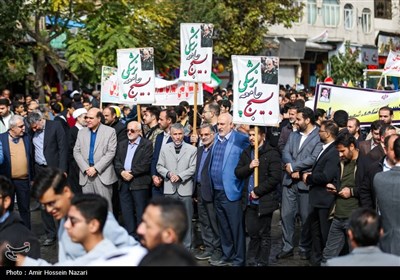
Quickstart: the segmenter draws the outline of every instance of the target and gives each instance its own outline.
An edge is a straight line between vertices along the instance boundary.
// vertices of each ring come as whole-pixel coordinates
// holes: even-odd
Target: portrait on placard
[[[275,57],[276,58],[270,57],[261,57],[261,69],[262,75],[261,73],[262,79],[262,83],[265,84],[278,84],[278,80],[279,58]]]
[[[144,48],[140,50],[141,62],[141,67],[142,71],[153,70],[154,68],[154,58],[153,49],[151,48]]]
[[[330,102],[330,88],[322,88],[321,91],[319,99],[320,102]]]
[[[213,25],[211,24],[202,24],[201,27],[201,47],[211,47],[213,46],[213,42],[212,38],[213,34]]]

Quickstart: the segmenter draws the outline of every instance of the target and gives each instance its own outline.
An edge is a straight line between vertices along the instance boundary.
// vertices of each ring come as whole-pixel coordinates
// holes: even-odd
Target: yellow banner
[[[332,113],[340,109],[348,112],[349,116],[357,118],[361,123],[361,125],[368,125],[379,118],[378,114],[380,107],[388,106],[393,109],[394,113],[393,124],[400,124],[400,91],[387,91],[368,89],[344,87],[330,84],[321,83],[317,85],[315,96],[315,104],[314,108],[320,108]]]

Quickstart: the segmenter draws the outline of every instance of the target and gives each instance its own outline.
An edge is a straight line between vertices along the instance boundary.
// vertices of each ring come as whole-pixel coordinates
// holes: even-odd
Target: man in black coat
[[[323,148],[316,160],[311,171],[303,174],[303,181],[310,186],[309,195],[310,210],[309,217],[311,228],[312,241],[311,258],[310,257],[311,264],[319,266],[322,259],[322,253],[327,240],[330,227],[329,213],[335,199],[335,195],[327,190],[327,184],[337,186],[340,174],[340,167],[339,169],[340,159],[339,154],[334,143],[339,129],[336,123],[330,120],[321,122],[321,127],[319,131],[320,138],[323,143]],[[304,256],[304,259],[308,259],[309,256]]]
[[[140,136],[142,130],[140,122],[132,121],[127,124],[128,140],[118,142],[116,154],[114,161],[114,166],[116,173],[119,178],[119,183],[118,187],[121,210],[124,222],[124,226],[130,235],[136,237],[136,229],[142,220],[142,216],[149,200],[149,191],[152,180],[150,170],[153,151],[153,145],[151,141]]]
[[[247,266],[267,266],[271,247],[271,225],[273,213],[279,206],[279,199],[277,187],[281,180],[282,172],[280,155],[277,149],[270,146],[265,140],[265,127],[260,127],[258,135],[259,151],[258,160],[254,157],[255,133],[255,127],[251,126],[249,133],[250,146],[243,151],[235,171],[236,178],[245,179],[245,186],[243,190],[244,195],[245,217],[245,223],[250,239],[247,252]],[[254,168],[258,166],[258,185],[255,184],[254,175]]]

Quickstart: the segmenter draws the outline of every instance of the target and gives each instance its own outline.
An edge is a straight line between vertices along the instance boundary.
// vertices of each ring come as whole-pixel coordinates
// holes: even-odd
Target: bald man
[[[242,151],[249,146],[249,140],[247,136],[234,130],[233,117],[228,113],[223,113],[218,118],[217,126],[218,130],[212,150],[210,165],[209,170],[214,196],[214,203],[217,216],[223,254],[222,260],[214,261],[209,261],[212,266],[231,266],[229,265],[241,266],[245,266],[245,234],[243,224],[243,213],[241,203],[242,193],[244,185],[244,181],[236,177],[234,172],[240,158]]]
[[[114,168],[113,161],[116,153],[117,143],[117,138],[115,130],[111,127],[106,126],[101,123],[102,114],[98,108],[91,108],[85,117],[87,126],[79,131],[73,153],[75,159],[80,169],[79,179],[79,183],[82,187],[82,193],[96,193],[104,197],[108,201],[108,205],[110,212],[112,209],[112,184],[118,180]]]
[[[127,124],[127,140],[118,141],[117,152],[114,161],[115,168],[119,181],[118,189],[122,215],[124,222],[124,226],[130,235],[136,237],[136,230],[141,221],[144,210],[148,203],[149,199],[149,192],[152,180],[150,170],[153,151],[153,145],[151,141],[141,136],[142,127],[140,123],[136,121],[132,121]]]

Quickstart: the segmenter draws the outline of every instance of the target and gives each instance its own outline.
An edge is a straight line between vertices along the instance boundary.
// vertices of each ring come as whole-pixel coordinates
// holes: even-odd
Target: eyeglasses
[[[85,121],[87,119],[92,119],[93,121],[94,117],[90,117],[86,116],[84,117]]]
[[[140,130],[131,129],[127,129],[127,132],[133,133],[138,132],[140,132]]]
[[[54,208],[57,201],[55,200],[53,201],[52,201],[45,203],[41,203],[41,206],[43,210],[47,210],[46,209],[48,206],[51,210],[52,209]]]
[[[69,220],[71,224],[72,227],[74,227],[76,223],[82,222],[82,220],[76,218],[71,216],[67,216],[67,220]]]
[[[25,127],[25,125],[23,124],[16,127],[21,128]]]

